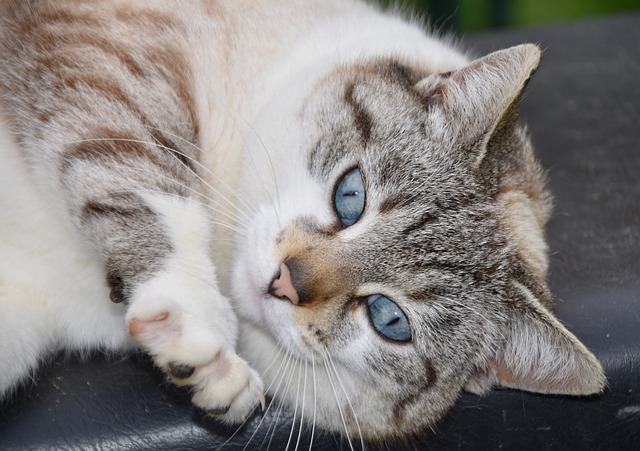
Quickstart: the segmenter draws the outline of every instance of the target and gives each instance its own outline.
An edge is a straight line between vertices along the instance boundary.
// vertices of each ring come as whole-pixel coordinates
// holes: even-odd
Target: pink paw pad
[[[167,321],[169,317],[169,312],[164,311],[159,314],[152,319],[148,319],[132,318],[129,322],[129,334],[134,338],[139,336],[144,333],[148,333],[149,332],[166,326]]]

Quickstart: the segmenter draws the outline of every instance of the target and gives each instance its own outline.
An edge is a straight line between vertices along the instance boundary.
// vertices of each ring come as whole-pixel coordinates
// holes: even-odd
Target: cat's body
[[[495,384],[550,393],[587,394],[602,389],[602,369],[590,353],[548,313],[547,267],[543,228],[548,212],[548,198],[526,134],[514,119],[518,96],[541,56],[535,46],[521,46],[471,63],[451,47],[425,35],[420,29],[356,1],[63,1],[3,3],[8,18],[1,35],[0,222],[0,395],[6,394],[56,350],[133,349],[136,340],[176,382],[194,386],[194,403],[230,422],[241,421],[261,399],[263,388],[325,427],[374,440],[420,433],[449,409],[463,388],[481,392]],[[251,368],[235,354],[236,339]],[[345,180],[354,185],[338,200]],[[244,324],[239,331],[232,305]]]

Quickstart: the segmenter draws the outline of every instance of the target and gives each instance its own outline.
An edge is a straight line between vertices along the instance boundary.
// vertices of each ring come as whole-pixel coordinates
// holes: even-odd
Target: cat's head
[[[531,44],[494,53],[448,74],[422,74],[394,61],[378,60],[341,67],[313,84],[300,105],[285,105],[268,112],[257,130],[247,168],[247,202],[257,203],[250,225],[239,238],[243,242],[234,273],[234,293],[246,323],[241,351],[264,377],[269,394],[285,399],[308,419],[323,427],[374,440],[417,434],[434,423],[453,405],[463,389],[481,393],[495,385],[545,393],[588,394],[603,390],[604,378],[601,367],[589,351],[549,313],[550,297],[546,284],[547,259],[543,231],[549,200],[528,139],[515,114],[523,88],[540,60],[540,50]]]

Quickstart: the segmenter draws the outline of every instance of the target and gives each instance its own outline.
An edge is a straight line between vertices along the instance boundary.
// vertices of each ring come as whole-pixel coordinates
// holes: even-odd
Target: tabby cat
[[[543,230],[551,201],[525,129],[517,119],[518,101],[542,54],[536,45],[524,44],[471,61],[451,44],[425,34],[421,27],[358,0],[35,0],[2,2],[0,86],[0,394],[6,398],[42,361],[57,351],[145,349],[173,383],[192,387],[193,403],[227,423],[241,423],[270,394],[319,427],[374,441],[398,439],[421,433],[451,408],[463,389],[480,394],[495,386],[545,393],[584,395],[600,392],[606,382],[599,362],[550,312],[552,299],[546,283],[547,253]]]

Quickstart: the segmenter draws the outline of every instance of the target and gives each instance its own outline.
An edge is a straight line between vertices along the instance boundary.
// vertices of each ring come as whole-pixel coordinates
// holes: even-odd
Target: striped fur
[[[523,45],[471,61],[448,44],[425,35],[421,28],[356,0],[183,1],[137,0],[33,0],[2,2],[0,89],[0,181],[0,252],[0,336],[0,394],[8,394],[54,350],[128,350],[141,345],[174,383],[192,386],[194,404],[227,422],[240,423],[268,394],[287,403],[298,416],[357,439],[378,441],[407,438],[432,426],[452,406],[463,389],[481,393],[494,386],[577,395],[599,392],[605,383],[601,367],[590,352],[550,314],[552,299],[546,284],[547,252],[543,229],[549,213],[549,195],[525,130],[516,117],[519,97],[541,58],[537,46]],[[413,330],[411,342],[396,343],[378,334],[369,318],[366,297],[381,293],[398,303]],[[358,166],[366,188],[366,208],[357,223],[345,228],[334,211],[333,196],[341,177]],[[285,263],[296,303],[274,295],[270,287]]]

